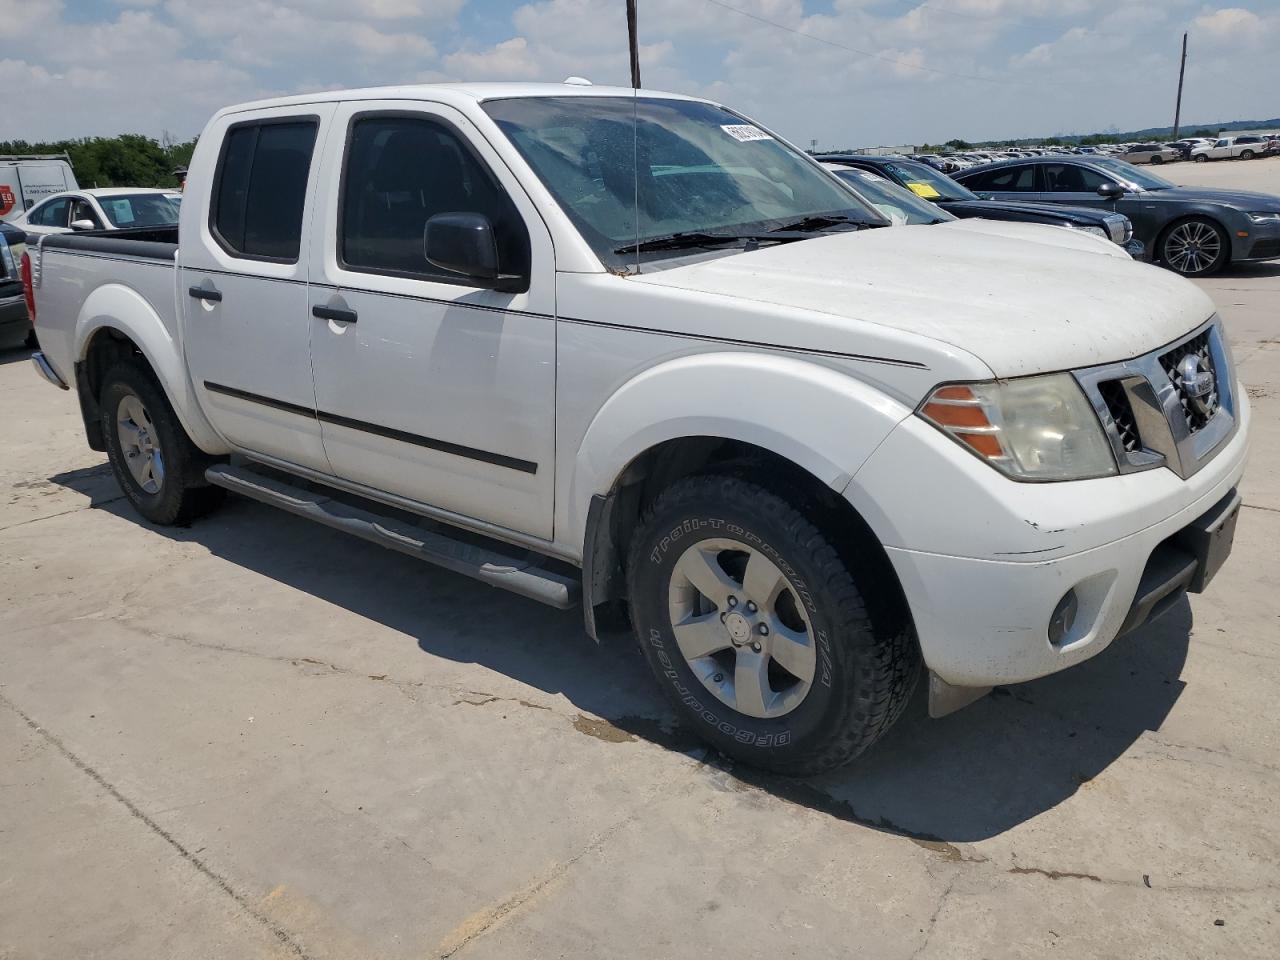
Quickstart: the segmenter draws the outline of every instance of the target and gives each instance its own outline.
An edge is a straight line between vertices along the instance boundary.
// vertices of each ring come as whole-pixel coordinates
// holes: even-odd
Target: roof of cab
[[[630,97],[638,93],[641,97],[686,100],[701,100],[695,97],[647,89],[636,91],[629,87],[586,85],[575,83],[477,82],[458,82],[331,90],[262,100],[232,105],[218,111],[218,115],[297,105],[364,100],[416,100],[455,103],[461,101],[483,102],[487,100],[526,97]]]

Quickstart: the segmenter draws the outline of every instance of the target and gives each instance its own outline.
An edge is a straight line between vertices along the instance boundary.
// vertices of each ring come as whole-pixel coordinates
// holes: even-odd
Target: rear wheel
[[[798,509],[760,486],[735,476],[700,476],[678,481],[655,501],[634,541],[627,570],[633,619],[645,658],[685,723],[727,756],[782,773],[808,776],[855,759],[884,734],[901,713],[919,674],[919,655],[910,626],[874,624],[862,592],[883,590],[884,584],[857,581],[822,534]]]
[[[1229,239],[1225,231],[1217,224],[1205,218],[1193,218],[1175,224],[1164,233],[1159,243],[1159,257],[1167,267],[1185,276],[1192,277],[1208,276],[1221,270],[1230,259]]]
[[[1245,160],[1252,160],[1256,154],[1251,150],[1244,150],[1240,155],[1240,159]]]
[[[138,363],[128,362],[114,365],[103,377],[100,399],[101,422],[111,468],[125,495],[146,519],[161,525],[182,525],[210,511],[223,500],[224,490],[206,484],[203,471],[211,459],[190,441],[152,374]]]

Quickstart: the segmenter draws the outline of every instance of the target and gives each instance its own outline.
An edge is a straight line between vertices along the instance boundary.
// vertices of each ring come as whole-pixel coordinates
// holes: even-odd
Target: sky
[[[843,147],[1042,136],[1172,124],[1182,33],[1191,33],[1182,118],[1192,123],[1280,117],[1280,0],[644,0],[638,0],[642,85],[709,97],[743,112],[802,146]],[[525,4],[492,0],[0,0],[0,139],[38,140],[135,132],[184,140],[197,134],[213,111],[227,104],[284,94],[345,87],[456,80],[560,80],[575,74],[599,83],[629,84],[624,0],[537,0]]]

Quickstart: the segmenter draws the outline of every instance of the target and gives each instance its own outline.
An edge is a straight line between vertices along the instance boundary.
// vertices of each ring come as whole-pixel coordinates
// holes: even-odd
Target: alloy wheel
[[[1181,274],[1194,274],[1204,272],[1216,264],[1222,252],[1222,239],[1217,230],[1204,222],[1191,221],[1175,226],[1166,239],[1164,246],[1164,261]]]
[[[686,549],[672,569],[669,593],[670,621],[677,645],[691,671],[714,696],[737,712],[757,718],[778,718],[800,706],[812,686],[818,662],[813,633],[803,602],[791,582],[761,551],[734,539],[722,538],[701,541]]]
[[[120,449],[131,475],[146,494],[157,494],[163,485],[165,474],[164,457],[159,447],[155,427],[146,408],[136,395],[128,394],[119,401],[116,414],[117,435]]]

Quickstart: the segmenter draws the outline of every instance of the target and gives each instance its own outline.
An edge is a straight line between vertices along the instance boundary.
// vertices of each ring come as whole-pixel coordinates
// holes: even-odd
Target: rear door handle
[[[196,299],[212,302],[221,302],[222,298],[222,293],[217,290],[193,286],[188,291],[190,296]]]
[[[330,307],[318,304],[312,307],[313,317],[345,323],[355,323],[358,318],[357,311],[349,309]]]

